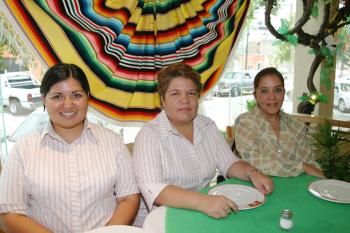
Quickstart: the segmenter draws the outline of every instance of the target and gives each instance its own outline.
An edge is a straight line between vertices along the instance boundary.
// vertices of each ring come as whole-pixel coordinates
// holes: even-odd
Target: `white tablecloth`
[[[154,233],[164,233],[165,231],[165,221],[166,207],[164,206],[160,206],[150,212],[150,213],[146,218],[143,225],[143,228],[148,231]]]

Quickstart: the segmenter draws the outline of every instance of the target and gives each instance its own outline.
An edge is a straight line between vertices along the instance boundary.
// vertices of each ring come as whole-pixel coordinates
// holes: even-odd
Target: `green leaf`
[[[331,86],[331,81],[329,77],[330,76],[331,68],[331,67],[324,66],[321,70],[320,78],[320,82],[325,86],[327,90],[330,90]]]
[[[252,111],[257,105],[257,103],[254,99],[252,100],[248,100],[247,98],[246,103],[246,107],[248,111]]]
[[[289,33],[289,24],[287,20],[285,19],[281,19],[281,25],[279,29],[277,30],[280,34],[285,35]]]
[[[281,26],[285,28],[289,29],[290,25],[289,27],[289,23],[288,20],[285,19],[281,19]]]
[[[282,42],[281,40],[274,40],[272,43],[273,46],[278,46],[283,43]]]
[[[276,31],[279,33],[283,35],[284,35],[288,34],[289,30],[281,27]]]
[[[296,36],[292,35],[287,35],[285,36],[290,43],[295,46],[298,44],[298,38]]]
[[[309,51],[308,49],[308,54],[316,54],[316,51],[314,49],[310,49]]]
[[[311,11],[311,15],[312,17],[317,18],[318,16],[318,10],[319,12],[318,7],[315,3]]]
[[[324,103],[328,103],[328,97],[327,96],[322,94],[323,93],[319,93],[318,100],[319,98],[319,102]]]
[[[334,62],[333,57],[331,58],[327,58],[325,61],[325,65],[328,67],[333,67]]]
[[[350,181],[350,152],[348,149],[344,154],[340,154],[339,149],[341,145],[342,141],[344,137],[344,133],[342,133],[340,128],[334,130],[330,122],[326,121],[323,125],[322,123],[319,128],[312,135],[312,144],[317,152],[317,157],[316,159],[319,163],[327,178],[339,179],[341,180]]]
[[[302,95],[304,96],[300,96],[296,98],[302,101],[307,101],[309,98],[310,97],[306,95]]]
[[[320,49],[322,55],[326,56],[327,57],[333,57],[333,56],[330,50],[328,50],[330,49],[324,46],[323,45]]]

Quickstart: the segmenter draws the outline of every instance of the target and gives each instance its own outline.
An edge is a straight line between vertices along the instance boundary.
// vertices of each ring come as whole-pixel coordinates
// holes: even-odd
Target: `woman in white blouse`
[[[270,178],[260,173],[253,167],[235,156],[232,152],[213,121],[206,117],[197,114],[199,98],[202,86],[199,74],[188,65],[181,63],[176,63],[162,69],[158,74],[158,89],[160,96],[163,110],[155,119],[147,123],[138,134],[134,143],[133,160],[138,184],[149,211],[155,206],[162,205],[179,208],[185,208],[200,211],[214,218],[222,218],[232,211],[237,211],[237,205],[229,199],[223,196],[205,195],[197,191],[207,186],[218,168],[220,173],[227,177],[234,177],[244,180],[250,180],[256,188],[264,194],[269,194],[273,189],[273,183]],[[138,213],[144,217],[146,213]]]
[[[52,232],[59,233],[84,232],[88,230],[106,225],[119,224],[131,224],[137,212],[139,205],[139,193],[135,178],[130,155],[120,136],[107,129],[89,122],[86,118],[90,90],[88,81],[83,71],[74,64],[59,64],[50,68],[44,76],[41,86],[42,101],[48,113],[50,120],[46,127],[37,130],[17,142],[10,154],[8,161],[4,167],[0,179],[0,217],[7,233],[29,232],[42,233]]]

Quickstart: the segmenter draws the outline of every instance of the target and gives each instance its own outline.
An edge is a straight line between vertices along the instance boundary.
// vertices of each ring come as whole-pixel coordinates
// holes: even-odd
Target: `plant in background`
[[[246,107],[248,111],[252,111],[254,107],[258,106],[257,105],[256,101],[254,100],[246,100]]]
[[[319,128],[316,132],[312,134],[313,141],[313,145],[318,154],[317,161],[320,165],[327,179],[328,178],[342,180],[350,182],[350,151],[346,151],[345,153],[341,154],[339,148],[344,143],[344,134],[339,128],[336,130],[332,130],[331,124],[327,121],[319,127]]]
[[[309,47],[310,49],[309,53],[314,55],[314,59],[307,78],[307,87],[309,91],[309,96],[314,95],[318,96],[320,94],[314,84],[314,75],[319,66],[322,65],[320,81],[327,89],[331,89],[330,73],[334,66],[334,56],[344,50],[345,38],[341,33],[337,38],[335,34],[343,28],[350,24],[350,0],[302,0],[303,10],[301,17],[292,24],[286,19],[281,19],[281,26],[277,30],[271,22],[271,16],[273,11],[281,1],[275,0],[265,0],[265,24],[270,33],[282,42],[291,44],[295,46],[299,44]],[[313,34],[306,32],[303,28],[310,19],[319,17],[319,10],[323,9],[323,13],[322,22],[318,30]],[[308,109],[310,110],[312,103],[308,101],[303,101],[304,105],[309,105]],[[317,98],[316,101],[313,105],[319,102]],[[301,109],[304,109],[301,105]]]

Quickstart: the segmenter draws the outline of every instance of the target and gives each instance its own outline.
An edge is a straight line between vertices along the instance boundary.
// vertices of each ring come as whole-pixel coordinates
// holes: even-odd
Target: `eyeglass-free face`
[[[283,103],[284,99],[285,92],[284,87],[280,80],[277,76],[273,75],[268,75],[266,76],[261,78],[257,88],[256,89],[254,94],[257,102],[260,108],[266,115],[270,116],[274,116],[279,113],[281,107]]]
[[[196,117],[198,109],[199,95],[196,85],[194,84],[192,80],[183,78],[182,77],[178,77],[173,79],[170,83],[168,88],[162,101],[163,107],[169,120],[170,120],[173,125],[181,125],[191,123],[194,118]]]
[[[78,81],[72,78],[69,78],[65,80],[57,83],[50,88],[50,90],[44,98],[43,96],[43,102],[46,108],[51,121],[56,132],[58,133],[63,130],[72,130],[77,131],[82,130],[85,118],[87,113],[88,107],[88,95],[86,94]]]

